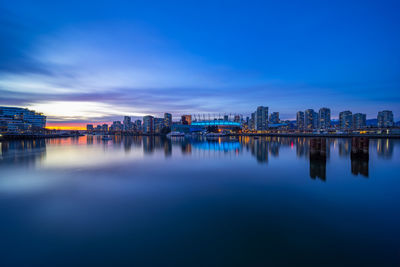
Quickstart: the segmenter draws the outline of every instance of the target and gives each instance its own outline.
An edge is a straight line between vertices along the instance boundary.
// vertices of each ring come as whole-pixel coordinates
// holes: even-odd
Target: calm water
[[[116,138],[105,142],[99,136],[78,138],[9,142],[0,143],[0,266],[114,266],[118,265],[137,266],[285,266],[289,265],[346,266],[400,266],[400,140],[276,138],[262,138],[222,139],[211,141],[196,139],[171,140],[145,137]]]

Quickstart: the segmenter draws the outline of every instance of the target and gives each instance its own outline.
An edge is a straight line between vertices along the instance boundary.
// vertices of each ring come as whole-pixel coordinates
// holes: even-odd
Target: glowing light
[[[240,127],[241,125],[240,123],[236,122],[229,121],[217,120],[211,120],[209,121],[204,121],[196,122],[192,122],[191,125],[198,126],[236,126]]]

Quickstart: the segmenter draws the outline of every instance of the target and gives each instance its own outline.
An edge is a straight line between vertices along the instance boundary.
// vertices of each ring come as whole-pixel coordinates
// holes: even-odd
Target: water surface
[[[102,141],[100,135],[75,138],[20,141],[0,143],[0,266],[177,266],[300,266],[399,266],[400,262],[400,174],[400,144],[399,140],[377,139],[271,138],[229,138],[213,140],[191,139],[178,139],[170,140],[157,137],[115,137],[110,141]]]

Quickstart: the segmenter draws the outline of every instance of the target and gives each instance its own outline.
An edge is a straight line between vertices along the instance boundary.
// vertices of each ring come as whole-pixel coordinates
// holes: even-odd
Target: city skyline
[[[367,119],[376,117],[379,111],[392,110],[397,122],[400,118],[400,54],[398,50],[400,38],[396,31],[400,21],[397,12],[400,4],[396,1],[363,1],[361,5],[356,1],[322,3],[313,1],[289,1],[285,5],[271,1],[244,5],[234,2],[203,2],[195,5],[188,3],[171,4],[163,3],[125,2],[100,4],[72,1],[55,5],[47,1],[11,1],[1,4],[0,38],[4,40],[0,46],[0,105],[24,107],[47,114],[49,127],[83,127],[88,123],[110,123],[126,115],[137,118],[149,115],[160,117],[165,111],[177,116],[184,114],[233,112],[250,116],[254,108],[261,105],[268,106],[271,112],[278,112],[281,119],[295,120],[297,111],[330,107],[332,119],[338,119],[339,113],[346,110],[367,115]]]

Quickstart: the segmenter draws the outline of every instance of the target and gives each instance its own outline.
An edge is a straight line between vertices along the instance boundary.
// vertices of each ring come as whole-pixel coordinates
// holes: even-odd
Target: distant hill
[[[377,119],[367,119],[366,121],[366,125],[369,126],[377,126]]]

